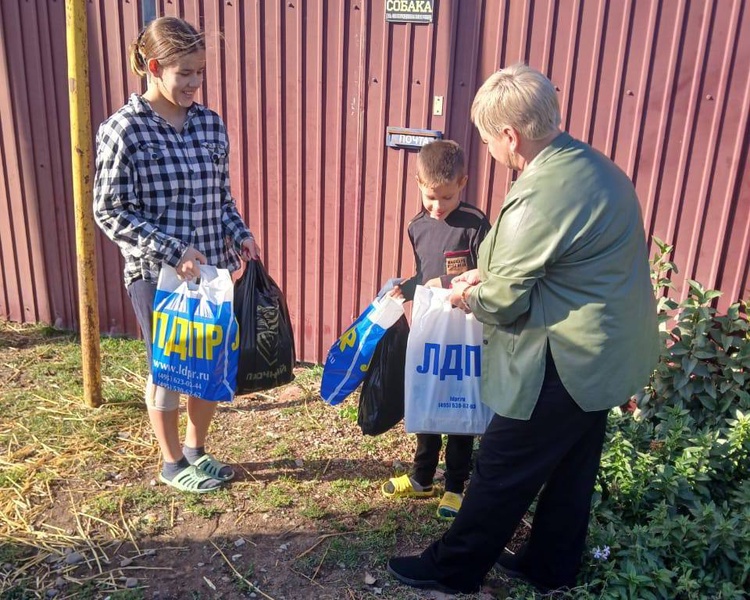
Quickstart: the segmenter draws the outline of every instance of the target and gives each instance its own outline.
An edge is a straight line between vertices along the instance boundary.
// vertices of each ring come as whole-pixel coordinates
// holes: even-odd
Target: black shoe
[[[448,594],[471,593],[479,590],[479,586],[469,589],[459,589],[453,588],[439,581],[433,568],[424,560],[419,556],[407,556],[405,557],[394,557],[389,560],[387,566],[388,572],[401,582],[412,587],[439,591]]]
[[[496,562],[496,567],[506,576],[513,579],[517,579],[529,584],[538,590],[541,594],[546,594],[558,588],[555,586],[551,586],[541,582],[523,570],[519,556],[512,554],[507,550],[503,550],[503,552]]]

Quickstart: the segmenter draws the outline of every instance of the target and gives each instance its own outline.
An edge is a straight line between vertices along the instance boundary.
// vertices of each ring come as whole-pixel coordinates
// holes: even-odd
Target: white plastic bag
[[[235,393],[239,347],[238,327],[233,308],[233,285],[229,271],[201,264],[201,275],[198,283],[180,280],[173,268],[165,265],[160,272],[154,301],[152,355],[152,375],[154,383],[165,388],[212,401],[231,401]]]
[[[405,376],[405,430],[410,433],[433,433],[467,435],[483,434],[493,415],[491,409],[481,402],[481,368],[482,326],[473,316],[451,306],[448,300],[450,290],[417,285],[412,314],[412,325],[407,344]]]

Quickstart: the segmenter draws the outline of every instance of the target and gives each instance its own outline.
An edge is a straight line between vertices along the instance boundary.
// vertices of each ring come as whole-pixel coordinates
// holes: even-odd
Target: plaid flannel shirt
[[[234,271],[240,267],[238,253],[243,241],[253,237],[237,211],[229,186],[228,161],[229,142],[224,123],[216,113],[197,103],[190,106],[182,132],[178,133],[168,122],[155,113],[143,98],[133,93],[128,103],[100,125],[97,135],[96,173],[94,183],[94,212],[96,221],[107,236],[119,246],[125,259],[124,276],[126,287],[139,278],[156,284],[162,264],[176,266],[190,245],[206,256],[208,264]]]

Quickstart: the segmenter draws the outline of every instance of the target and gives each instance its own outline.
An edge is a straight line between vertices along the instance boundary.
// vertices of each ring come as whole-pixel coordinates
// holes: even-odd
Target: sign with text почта
[[[391,22],[424,23],[432,23],[434,10],[435,0],[386,0],[386,21]]]
[[[443,134],[441,131],[424,129],[415,129],[396,127],[387,127],[386,140],[386,147],[406,149],[419,149],[426,144],[443,138]]]

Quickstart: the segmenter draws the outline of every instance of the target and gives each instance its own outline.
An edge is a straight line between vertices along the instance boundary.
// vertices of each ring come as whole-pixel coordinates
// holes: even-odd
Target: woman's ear
[[[154,58],[150,58],[147,62],[148,73],[153,77],[161,77],[161,67],[158,60]]]
[[[511,151],[515,152],[517,150],[519,143],[519,134],[517,130],[510,126],[505,126],[503,129],[502,134],[505,138]]]

